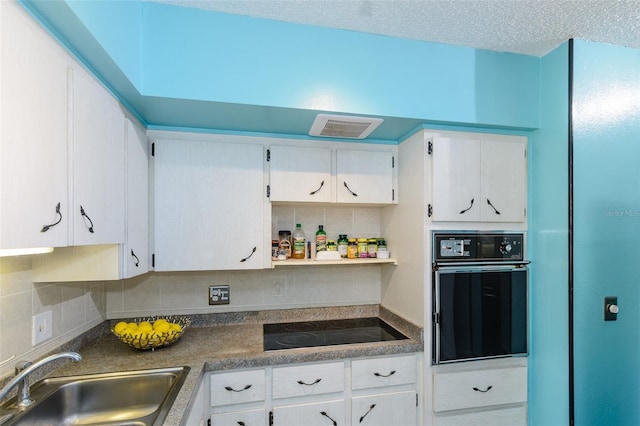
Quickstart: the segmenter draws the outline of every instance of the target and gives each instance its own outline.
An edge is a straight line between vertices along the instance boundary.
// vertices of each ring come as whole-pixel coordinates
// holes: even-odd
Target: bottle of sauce
[[[296,224],[296,228],[293,234],[293,242],[292,259],[305,259],[306,249],[306,240],[304,232],[301,227],[301,224]]]
[[[340,234],[338,239],[337,242],[337,248],[341,258],[347,258],[348,256],[348,242],[347,235],[345,234]]]
[[[326,231],[324,231],[323,226],[324,225],[319,225],[319,229],[316,233],[316,252],[326,251],[327,249],[326,243],[327,243]]]

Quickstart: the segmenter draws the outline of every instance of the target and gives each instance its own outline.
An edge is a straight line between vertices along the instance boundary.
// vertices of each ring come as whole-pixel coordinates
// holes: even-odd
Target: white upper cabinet
[[[120,244],[124,242],[125,198],[125,149],[124,145],[125,129],[124,115],[117,101],[100,85],[83,70],[75,68],[70,77],[73,81],[73,131],[72,135],[73,147],[73,208],[72,245]]]
[[[333,143],[319,147],[282,145],[282,146],[273,145],[269,147],[268,158],[270,172],[269,197],[272,202],[301,202],[364,204],[390,204],[398,202],[394,185],[396,180],[394,149],[369,149],[355,150],[343,148],[354,144],[341,144]]]
[[[526,138],[517,136],[487,135],[482,138],[464,137],[434,137],[432,141],[432,195],[429,208],[432,221],[470,222],[524,222],[526,217],[527,177]]]
[[[67,230],[69,215],[67,165],[67,64],[64,54],[36,24],[32,22],[15,2],[1,2],[0,49],[0,249],[60,246],[67,246]]]
[[[126,225],[126,241],[123,248],[123,277],[127,278],[146,273],[149,269],[149,172],[148,141],[144,130],[129,120],[126,120],[126,210],[127,214]]]
[[[205,140],[174,140],[156,139],[154,151],[154,203],[155,271],[165,271],[243,269],[260,269],[266,267],[270,256],[270,242],[265,239],[264,213],[266,196],[263,167],[264,157],[263,146],[243,143],[227,143]]]
[[[395,203],[395,192],[393,175],[395,164],[395,159],[393,153],[388,151],[380,151],[348,150],[338,149],[337,154],[337,171],[336,175],[337,185],[337,202],[342,203],[386,204]]]
[[[332,160],[332,151],[328,148],[322,148],[287,146],[270,146],[269,151],[270,175],[270,201],[319,202],[330,202],[335,199],[335,187],[331,172]]]

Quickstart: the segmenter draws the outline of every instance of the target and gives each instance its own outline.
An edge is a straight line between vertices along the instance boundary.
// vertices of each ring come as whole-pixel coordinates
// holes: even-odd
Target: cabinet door
[[[214,414],[211,417],[211,425],[214,426],[264,426],[268,423],[265,409],[258,409],[256,410],[250,410],[233,412]]]
[[[118,244],[124,243],[125,199],[124,139],[125,135],[124,116],[117,101],[82,69],[75,69],[73,73],[73,209],[72,244],[78,245]]]
[[[442,137],[436,137],[433,141],[432,166],[432,206],[433,210],[431,220],[436,221],[479,221],[481,217],[480,195],[481,187],[480,177],[481,153],[481,142],[471,139],[457,139]]]
[[[148,142],[144,130],[133,124],[130,120],[126,120],[126,211],[127,215],[126,226],[126,240],[123,250],[123,263],[124,279],[148,272],[149,222],[149,205]]]
[[[379,204],[394,203],[395,193],[393,185],[393,169],[395,165],[395,160],[392,152],[384,151],[365,151],[345,150],[339,149],[337,154],[336,179],[337,203],[370,203]]]
[[[482,190],[482,197],[481,204],[483,221],[492,222],[521,222],[525,220],[525,213],[527,186],[527,171],[526,144],[513,141],[483,141],[481,159],[482,169],[481,174]]]
[[[345,400],[330,401],[274,407],[273,426],[298,426],[302,425],[309,426],[340,426],[345,425]]]
[[[1,2],[0,70],[0,249],[58,246],[67,246],[67,227],[69,215],[67,155],[67,64],[64,54],[15,2]],[[42,233],[43,225],[58,223]],[[55,210],[59,203],[59,215]]]
[[[416,391],[406,391],[402,392],[356,397],[352,397],[352,418],[351,422],[352,426],[416,426],[417,422],[417,416]]]
[[[157,140],[155,144],[154,171],[155,235],[155,271],[234,269],[259,269],[264,267],[265,252],[264,235],[264,212],[265,188],[263,176],[263,146],[238,143],[223,143],[199,140]]]
[[[333,182],[331,178],[331,150],[327,148],[295,147],[290,146],[271,146],[269,150],[270,178],[270,201],[321,202],[329,202],[335,199]]]

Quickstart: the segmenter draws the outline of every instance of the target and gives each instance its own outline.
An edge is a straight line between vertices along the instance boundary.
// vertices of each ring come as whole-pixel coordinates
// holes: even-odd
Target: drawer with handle
[[[459,372],[436,373],[433,377],[434,392],[433,397],[433,410],[437,412],[442,411],[525,402],[527,401],[527,367],[512,367],[508,368],[491,369]]]
[[[260,401],[265,400],[265,393],[266,383],[265,372],[262,368],[257,370],[235,371],[216,373],[211,375],[210,383],[211,387],[211,406],[218,406],[241,403]]]
[[[417,379],[417,363],[415,354],[414,355],[401,356],[356,360],[352,361],[352,389],[363,389],[415,383]]]
[[[344,390],[344,362],[337,362],[333,363],[329,363],[273,368],[273,397],[278,398],[297,397],[302,396],[341,392]]]

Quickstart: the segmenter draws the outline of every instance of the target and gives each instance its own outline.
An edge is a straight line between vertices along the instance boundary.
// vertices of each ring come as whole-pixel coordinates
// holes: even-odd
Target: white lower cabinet
[[[459,413],[455,412],[435,415],[433,419],[433,426],[470,426],[481,425],[502,426],[527,425],[527,409],[525,405],[520,406],[495,409],[483,411],[475,411]]]
[[[270,424],[276,426],[340,426],[346,424],[345,417],[345,403],[344,399],[336,399],[338,400],[323,401],[311,403],[299,403],[282,406],[277,406],[273,408],[273,416]]]
[[[366,396],[352,397],[351,404],[352,407],[351,426],[387,426],[391,425],[398,426],[415,426],[417,423],[417,397],[416,391],[402,391],[404,392],[383,393]]]
[[[527,425],[527,370],[526,361],[517,361],[505,361],[506,365],[500,366],[499,361],[491,363],[488,367],[480,361],[473,365],[478,368],[461,367],[452,365],[436,369],[433,375],[433,400],[434,424],[441,425],[511,425]]]
[[[229,412],[214,414],[211,417],[211,426],[236,426],[240,425],[245,426],[264,426],[267,422],[266,409],[256,409],[254,410],[249,410],[234,412]]]
[[[314,363],[309,363],[242,370],[231,370],[209,373],[210,408],[208,414],[213,426],[251,426],[255,425],[274,426],[342,426],[350,425],[387,426],[417,426],[418,398],[417,354]]]

